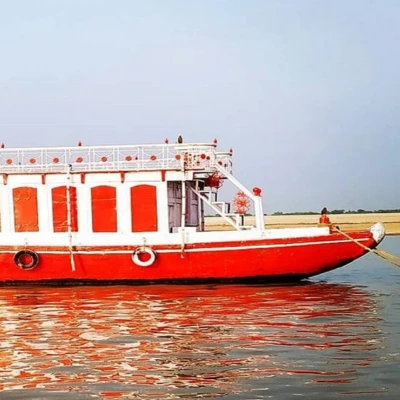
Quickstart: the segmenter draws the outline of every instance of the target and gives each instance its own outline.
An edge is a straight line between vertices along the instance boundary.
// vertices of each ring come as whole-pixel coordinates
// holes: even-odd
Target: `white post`
[[[116,186],[116,194],[117,200],[116,198],[117,210],[120,212],[117,212],[117,222],[118,232],[123,235],[128,234],[132,232],[131,225],[131,213],[130,194],[130,190],[129,186],[119,182]],[[125,212],[121,212],[120,210],[125,210]]]
[[[1,206],[1,233],[11,233],[15,232],[14,221],[13,199],[12,197],[13,193],[12,190],[13,188],[7,185],[3,185],[0,192],[1,200],[0,198]]]
[[[255,219],[256,227],[256,228],[260,230],[264,230],[265,228],[263,210],[262,199],[261,195],[259,195],[254,197]]]
[[[181,219],[181,228],[185,228],[186,212],[186,205],[187,201],[186,194],[186,185],[184,180],[182,180],[182,200]]]
[[[186,185],[184,180],[182,180],[182,196],[181,223],[181,257],[183,257],[184,250],[185,248],[185,230],[186,210],[186,204],[187,200],[186,195]]]
[[[169,199],[168,194],[168,190],[167,181],[158,183],[156,186],[157,190],[157,214],[158,232],[169,233],[169,210],[168,201]]]
[[[37,190],[38,216],[39,232],[47,234],[53,230],[53,227],[49,224],[53,221],[52,211],[52,207],[49,208],[49,185],[39,184],[36,186]]]
[[[70,193],[71,185],[71,172],[72,166],[68,164],[67,175],[66,192],[67,214],[67,228],[69,245],[70,259],[72,271],[76,271],[73,252],[72,237],[72,226],[71,203],[71,191]]]
[[[92,233],[92,209],[90,191],[90,184],[79,184],[76,182],[77,197],[78,207],[78,221],[79,227],[78,232],[80,237],[87,237],[88,233]]]

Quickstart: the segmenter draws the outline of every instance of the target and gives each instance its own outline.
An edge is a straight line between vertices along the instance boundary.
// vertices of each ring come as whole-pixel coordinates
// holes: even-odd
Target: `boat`
[[[166,140],[162,144],[86,146],[80,142],[72,147],[9,148],[2,145],[0,149],[0,162],[2,178],[0,182],[0,283],[5,284],[33,283],[44,284],[82,284],[203,282],[207,281],[284,282],[299,281],[343,266],[355,260],[377,246],[385,236],[384,226],[378,222],[367,230],[342,233],[333,227],[326,212],[310,227],[267,229],[265,223],[261,188],[249,189],[233,175],[233,151],[219,151],[217,139],[207,143],[170,143]],[[231,230],[209,230],[204,222],[207,211],[219,215]],[[227,185],[237,191],[234,202],[221,201],[221,187]],[[244,214],[250,210],[254,215],[254,224],[248,224]]]

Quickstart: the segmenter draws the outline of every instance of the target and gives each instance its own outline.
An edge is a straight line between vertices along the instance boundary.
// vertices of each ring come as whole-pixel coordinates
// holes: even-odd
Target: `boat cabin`
[[[124,235],[148,233],[161,234],[178,233],[182,228],[197,231],[204,231],[204,205],[206,204],[238,230],[244,229],[237,215],[229,213],[229,204],[217,200],[218,185],[222,179],[234,179],[231,174],[232,164],[232,152],[216,152],[216,143],[195,143],[191,144],[175,144],[124,146],[101,146],[95,147],[79,146],[68,148],[0,149],[0,161],[2,178],[0,182],[0,215],[1,227],[0,236],[3,242],[16,235],[28,242],[32,236],[38,235],[56,238],[56,234],[65,233],[99,237],[105,234],[110,238],[110,234]]]

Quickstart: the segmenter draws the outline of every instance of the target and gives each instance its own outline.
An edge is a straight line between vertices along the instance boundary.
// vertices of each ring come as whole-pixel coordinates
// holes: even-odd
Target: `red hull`
[[[119,281],[148,282],[218,280],[245,280],[258,279],[278,281],[292,281],[307,278],[342,266],[365,254],[364,248],[338,234],[332,234],[327,236],[285,239],[264,239],[241,242],[224,242],[187,245],[184,252],[177,246],[152,246],[157,255],[154,263],[147,267],[141,267],[132,262],[132,254],[137,246],[74,248],[75,272],[72,267],[70,253],[67,247],[35,247],[29,248],[39,254],[39,264],[33,270],[24,270],[16,265],[13,258],[18,248],[0,247],[0,282],[96,281],[113,282]],[[351,233],[352,238],[360,240],[364,246],[375,247],[376,243],[369,231]]]

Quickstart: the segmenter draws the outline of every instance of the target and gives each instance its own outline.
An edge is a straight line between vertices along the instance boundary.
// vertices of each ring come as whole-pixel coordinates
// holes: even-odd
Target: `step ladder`
[[[219,215],[229,224],[237,230],[242,230],[251,229],[253,226],[247,226],[242,224],[242,217],[240,214],[232,213],[230,211],[230,203],[222,201],[217,201],[217,191],[211,188],[207,189],[197,190],[192,187],[191,186],[191,190],[205,203]]]

